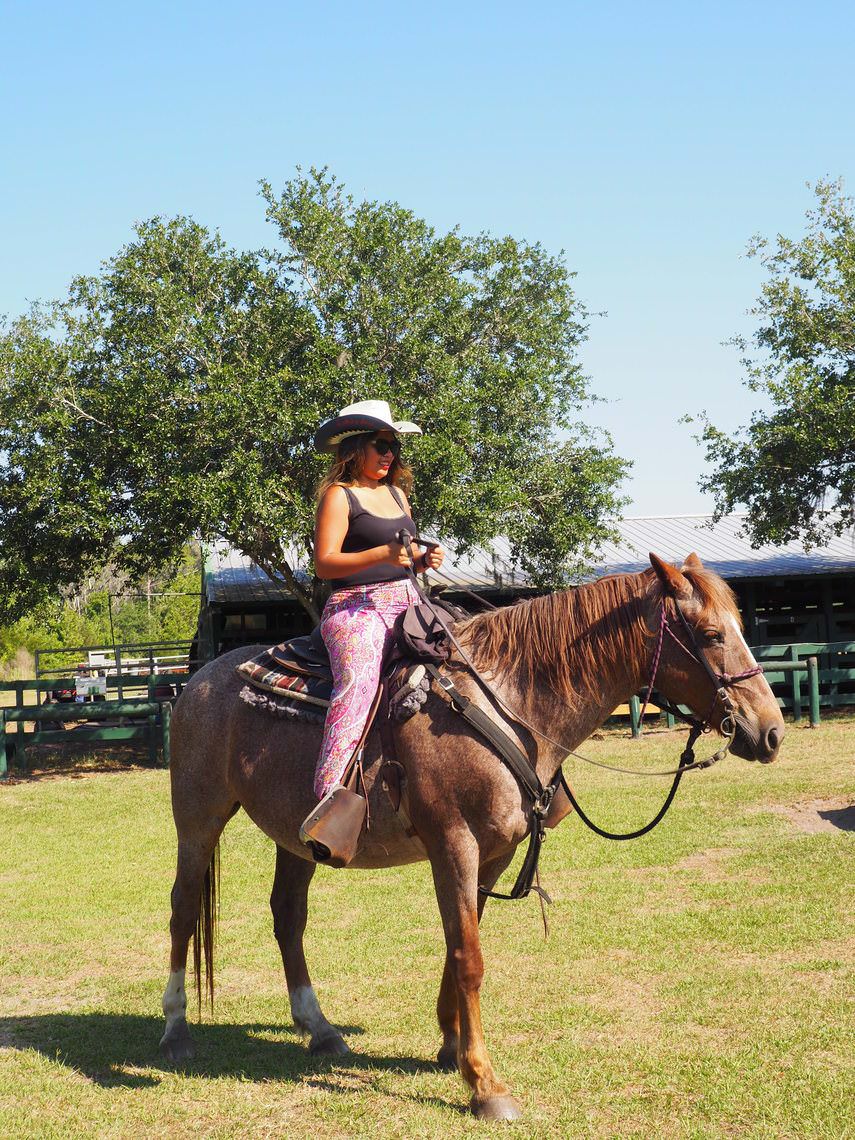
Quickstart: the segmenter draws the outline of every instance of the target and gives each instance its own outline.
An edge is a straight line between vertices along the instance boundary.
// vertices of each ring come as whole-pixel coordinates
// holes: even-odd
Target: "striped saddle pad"
[[[237,666],[237,672],[254,688],[291,700],[303,702],[324,708],[328,707],[332,689],[332,677],[328,666],[297,663],[287,652],[288,643],[264,651],[256,657]]]
[[[332,689],[332,677],[328,663],[324,662],[315,642],[306,637],[265,650],[254,658],[237,666],[236,670],[252,689],[277,697],[278,711],[310,720],[322,720],[329,705]],[[411,660],[398,660],[391,668],[385,679],[390,718],[398,722],[408,719],[425,703],[429,689],[429,679],[423,665]],[[246,702],[272,708],[261,699]]]

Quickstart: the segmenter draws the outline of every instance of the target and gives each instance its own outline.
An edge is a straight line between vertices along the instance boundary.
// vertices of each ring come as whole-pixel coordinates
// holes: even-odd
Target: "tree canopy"
[[[609,519],[622,504],[617,488],[628,464],[613,454],[609,437],[593,435],[577,418],[591,394],[577,357],[588,319],[563,258],[511,237],[439,233],[399,203],[354,200],[326,170],[295,175],[278,196],[266,182],[260,188],[277,240],[271,249],[242,253],[190,218],[153,219],[136,226],[134,239],[103,265],[99,275],[74,279],[66,298],[6,323],[0,337],[0,619],[11,620],[44,595],[109,563],[134,578],[177,561],[188,539],[225,540],[299,589],[292,549],[310,566],[315,486],[327,462],[310,444],[317,424],[354,399],[380,398],[424,427],[424,436],[406,444],[416,474],[415,511],[420,526],[467,548],[506,534],[520,563],[539,584],[561,584],[607,532]]]
[[[774,244],[757,236],[749,246],[749,255],[759,257],[768,275],[753,313],[760,321],[753,338],[754,356],[745,340],[734,341],[742,350],[748,388],[763,398],[766,408],[753,414],[750,423],[733,436],[717,428],[705,417],[701,436],[712,471],[700,485],[715,496],[717,518],[744,503],[749,511],[748,529],[753,541],[780,544],[797,537],[813,545],[855,523],[855,209],[838,182],[820,182],[815,187],[816,207],[807,213],[807,233],[797,241],[778,235]]]

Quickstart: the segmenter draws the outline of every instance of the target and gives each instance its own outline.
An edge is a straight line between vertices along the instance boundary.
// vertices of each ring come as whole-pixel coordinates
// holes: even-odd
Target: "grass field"
[[[310,1058],[292,1029],[267,904],[273,865],[273,845],[240,814],[224,833],[217,1007],[195,1029],[198,1057],[181,1073],[159,1059],[160,999],[166,977],[168,904],[175,853],[166,772],[142,769],[56,773],[0,787],[0,915],[0,1137],[459,1137],[855,1137],[855,935],[853,920],[855,765],[855,721],[839,719],[814,730],[790,728],[779,764],[763,768],[734,759],[687,778],[666,821],[647,838],[621,845],[596,838],[570,818],[544,848],[543,881],[556,897],[545,942],[536,901],[489,904],[484,923],[484,1021],[493,1061],[525,1107],[521,1124],[485,1127],[463,1112],[468,1096],[459,1078],[433,1068],[438,1039],[433,1012],[442,959],[441,931],[426,865],[377,873],[318,871],[313,890],[308,955],[326,1016],[346,1029],[354,1053],[335,1062]],[[629,828],[653,814],[665,791],[663,779],[636,780],[574,765],[570,770],[580,798],[599,822]],[[586,746],[589,754],[621,763],[671,766],[683,735],[663,732],[634,743],[610,733]]]

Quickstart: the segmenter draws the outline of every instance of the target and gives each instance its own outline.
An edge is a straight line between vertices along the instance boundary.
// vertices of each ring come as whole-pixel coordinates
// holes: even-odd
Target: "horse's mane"
[[[725,581],[715,572],[704,566],[683,566],[682,573],[691,582],[700,601],[699,621],[713,620],[715,614],[726,613],[733,617],[741,631],[743,627],[735,594]]]
[[[629,658],[644,650],[655,631],[645,629],[641,608],[646,599],[657,605],[662,596],[662,585],[652,569],[636,574],[616,574],[564,591],[529,599],[501,609],[473,617],[460,627],[462,636],[478,668],[511,675],[523,690],[535,683],[545,686],[570,703],[585,689],[603,684],[604,677],[625,674]],[[700,604],[699,621],[711,618],[714,613],[724,611],[740,621],[734,593],[717,574],[700,565],[682,569],[693,586]]]

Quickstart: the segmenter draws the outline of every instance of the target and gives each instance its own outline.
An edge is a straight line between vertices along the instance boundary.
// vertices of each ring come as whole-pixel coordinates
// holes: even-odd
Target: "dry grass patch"
[[[784,816],[800,830],[812,834],[823,832],[835,834],[840,831],[855,832],[855,796],[833,796],[831,797],[806,800],[790,805],[779,804],[768,805],[766,809]]]

